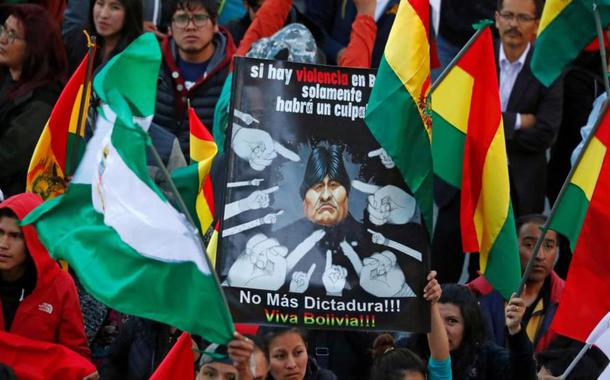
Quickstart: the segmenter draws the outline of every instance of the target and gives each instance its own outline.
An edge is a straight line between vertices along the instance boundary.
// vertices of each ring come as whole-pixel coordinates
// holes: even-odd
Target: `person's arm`
[[[424,289],[424,298],[431,303],[431,331],[427,334],[428,342],[432,359],[439,361],[449,359],[449,344],[446,332],[438,306],[438,302],[441,296],[442,292],[440,285],[436,279],[436,271],[431,271],[427,277],[428,283]]]
[[[428,343],[430,351],[430,356],[428,364],[429,380],[451,380],[451,367],[449,345],[448,339],[442,318],[438,306],[438,300],[440,299],[442,292],[440,285],[436,279],[436,271],[431,271],[427,277],[428,283],[424,289],[424,298],[431,303],[431,331],[427,335]]]
[[[551,146],[555,140],[560,126],[562,115],[563,79],[559,78],[548,88],[542,88],[539,101],[536,107],[535,114],[521,113],[521,125],[519,129],[515,129],[517,118],[517,113],[513,112],[504,112],[503,117],[506,137],[509,144],[522,150],[533,152],[543,152]]]
[[[536,365],[534,357],[533,346],[529,339],[523,326],[522,321],[526,308],[525,302],[520,298],[513,295],[509,301],[505,308],[505,316],[508,335],[509,365],[508,371],[504,371],[510,375],[506,378],[515,379],[534,380],[537,378],[536,369]]]
[[[350,37],[350,41],[347,47],[338,54],[338,65],[343,66],[352,67],[371,68],[372,54],[377,31],[377,26],[374,19],[376,0],[354,0],[357,10],[357,16],[353,23]]]
[[[269,37],[278,31],[283,27],[292,6],[292,0],[266,0],[261,7],[241,41],[235,53],[235,56],[244,56],[249,50],[253,43],[264,37]]]
[[[604,103],[607,98],[607,94],[605,92],[596,98],[593,104],[593,108],[590,113],[587,122],[585,126],[580,129],[581,140],[577,146],[572,153],[570,161],[572,166],[574,165],[578,156],[584,147],[584,143],[594,126],[596,122],[599,117],[602,107]]]
[[[228,353],[229,357],[233,362],[234,367],[238,370],[238,380],[249,380],[253,379],[252,373],[250,369],[250,359],[254,349],[254,345],[252,341],[235,331],[234,335],[234,339],[229,342],[228,347]]]

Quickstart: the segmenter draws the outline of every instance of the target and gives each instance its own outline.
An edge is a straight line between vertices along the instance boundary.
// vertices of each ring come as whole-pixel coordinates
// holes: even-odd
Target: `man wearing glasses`
[[[162,42],[163,63],[160,73],[156,103],[156,112],[153,122],[174,134],[178,138],[182,151],[189,158],[189,128],[187,108],[188,100],[205,126],[212,129],[214,108],[229,70],[229,64],[235,49],[232,39],[228,33],[217,24],[217,5],[215,0],[176,0],[170,2],[168,12],[172,15],[168,35]]]
[[[546,150],[550,148],[556,137],[561,122],[562,106],[562,85],[560,79],[547,88],[534,77],[530,69],[530,63],[534,48],[533,42],[539,25],[543,4],[543,0],[499,0],[495,20],[500,36],[500,43],[496,48],[497,69],[499,73],[500,95],[509,164],[509,171],[511,182],[511,196],[516,216],[543,212],[546,182]]]

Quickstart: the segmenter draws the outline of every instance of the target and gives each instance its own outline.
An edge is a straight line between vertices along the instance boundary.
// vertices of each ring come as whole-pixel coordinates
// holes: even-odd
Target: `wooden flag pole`
[[[75,132],[77,137],[73,140],[70,171],[69,177],[73,176],[76,170],[78,146],[81,134],[83,130],[85,122],[83,117],[88,110],[84,109],[89,90],[90,84],[92,78],[93,66],[96,48],[96,36],[91,36],[85,31],[83,31],[87,38],[88,54],[88,61],[81,95],[80,99],[76,130]]]

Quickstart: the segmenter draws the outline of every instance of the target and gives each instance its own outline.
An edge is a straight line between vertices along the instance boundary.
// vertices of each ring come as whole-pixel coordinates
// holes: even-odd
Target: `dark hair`
[[[570,364],[572,360],[583,347],[583,343],[560,335],[558,335],[551,343],[547,350],[536,354],[537,370],[544,366],[549,372],[555,376],[560,376]],[[608,359],[605,355],[599,348],[592,346],[585,354],[568,377],[567,380],[574,380],[597,379],[603,370],[608,364]]]
[[[516,231],[518,235],[520,231],[523,226],[530,223],[543,224],[548,220],[547,216],[543,214],[529,214],[518,217],[515,222],[516,226]]]
[[[216,22],[218,11],[218,2],[214,0],[169,0],[167,6],[167,11],[172,19],[177,10],[191,10],[198,6],[200,6],[204,8],[210,17],[214,24]]]
[[[119,0],[125,9],[125,13],[123,26],[120,32],[120,36],[117,45],[107,58],[107,60],[124,50],[129,44],[143,33],[143,7],[142,0]],[[89,29],[93,34],[97,34],[93,17],[94,7],[97,0],[90,0],[89,17]],[[103,47],[105,43],[104,38],[98,35],[96,42],[99,47]],[[96,56],[95,62],[96,66],[101,63],[102,55],[98,53]]]
[[[560,376],[567,368],[579,351],[576,349],[559,349],[555,350],[549,350],[536,354],[536,359],[538,372],[544,366],[553,376]],[[587,354],[581,358],[581,359],[571,373],[567,376],[566,380],[582,380],[597,379],[607,364],[602,365]]]
[[[65,82],[67,70],[67,59],[59,27],[48,11],[39,5],[29,4],[17,4],[3,9],[4,17],[12,16],[19,20],[24,30],[24,37],[26,44],[25,54],[20,78],[7,94],[7,98],[14,98],[24,94],[44,85],[54,82],[60,84]]]
[[[308,189],[318,183],[322,182],[325,176],[328,176],[330,180],[335,180],[342,184],[345,188],[348,195],[350,190],[350,181],[345,168],[342,155],[343,149],[337,145],[332,145],[328,147],[317,147],[312,150],[308,160],[304,176],[300,189],[300,194],[303,200]]]
[[[254,9],[258,9],[261,7],[264,2],[264,0],[245,0],[248,5],[252,8]]]
[[[535,13],[535,17],[538,19],[541,17],[545,2],[545,0],[532,0],[534,4],[536,9]],[[497,3],[497,8],[498,12],[502,10],[503,6],[503,0],[498,0]]]
[[[262,344],[263,352],[269,361],[269,347],[273,340],[280,336],[290,333],[294,333],[300,336],[304,343],[307,347],[307,336],[305,330],[299,328],[293,327],[262,327],[258,329],[257,335],[262,338]]]
[[[420,373],[425,376],[426,374],[426,367],[422,359],[410,350],[406,348],[397,348],[393,337],[389,334],[381,334],[374,340],[372,352],[374,361],[371,369],[370,380],[402,380],[406,374],[411,372]]]
[[[439,302],[444,304],[449,303],[458,307],[461,313],[464,324],[464,329],[461,343],[459,347],[455,349],[451,353],[453,377],[459,379],[465,377],[467,371],[476,358],[478,349],[485,341],[485,329],[484,320],[477,300],[475,296],[467,287],[456,284],[446,284],[442,286],[442,294]]]
[[[19,220],[18,216],[16,215],[12,209],[8,208],[4,207],[6,208],[0,208],[0,218],[7,217],[13,218],[14,219]]]
[[[257,349],[263,352],[264,352],[264,343],[260,336],[256,335],[245,335],[245,337],[249,339],[253,342],[254,346],[254,350],[256,351]]]

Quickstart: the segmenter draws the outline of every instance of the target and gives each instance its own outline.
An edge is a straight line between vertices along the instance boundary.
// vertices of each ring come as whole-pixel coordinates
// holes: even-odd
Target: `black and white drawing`
[[[429,310],[422,296],[429,265],[428,239],[416,201],[404,183],[393,160],[371,135],[363,120],[371,82],[355,80],[375,75],[369,70],[345,69],[239,58],[234,76],[227,176],[217,264],[216,268],[236,322],[274,324],[295,324],[310,327],[425,331],[429,323]],[[266,73],[289,69],[294,71],[289,82],[275,80]],[[336,83],[323,83],[327,72],[346,79]],[[355,94],[350,98],[329,98],[339,92]]]

